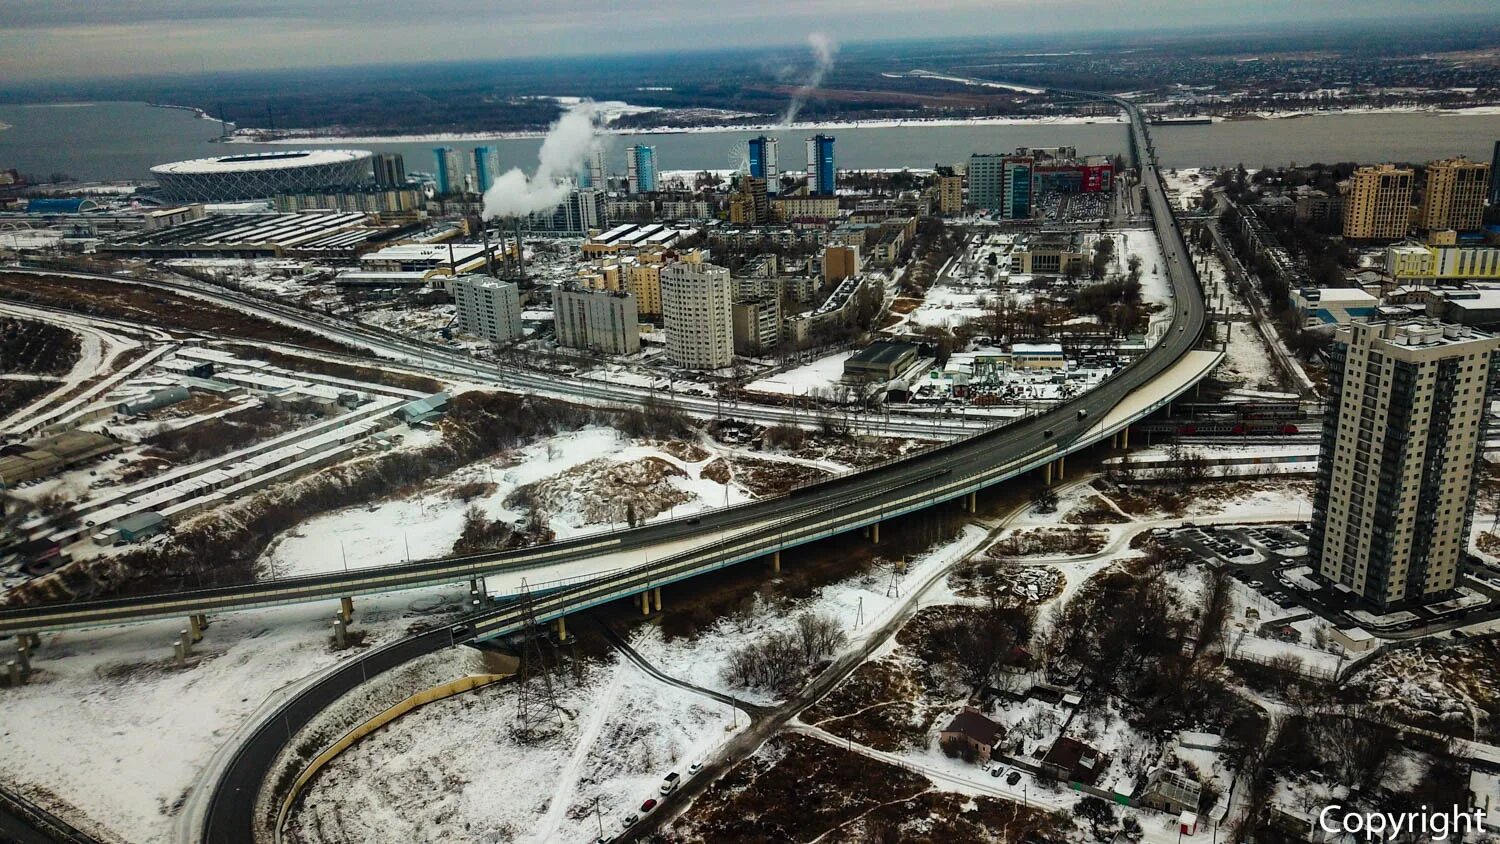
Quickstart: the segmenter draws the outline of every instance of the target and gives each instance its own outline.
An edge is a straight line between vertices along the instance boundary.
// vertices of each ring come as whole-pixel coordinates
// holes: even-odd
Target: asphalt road
[[[289,700],[261,725],[239,748],[216,785],[206,813],[201,841],[219,844],[253,841],[256,797],[276,758],[290,737],[341,696],[372,677],[421,656],[450,646],[453,642],[449,628],[443,628],[403,639],[352,660]]]

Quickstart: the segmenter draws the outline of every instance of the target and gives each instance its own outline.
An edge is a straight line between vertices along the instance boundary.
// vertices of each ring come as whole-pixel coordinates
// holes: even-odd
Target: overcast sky
[[[685,0],[367,0],[0,0],[0,78],[12,81],[46,78],[114,76],[261,68],[666,51],[684,47],[779,45],[803,42],[807,32],[820,29],[841,42],[896,38],[1218,26],[1238,28],[1296,20],[1359,20],[1400,15],[1494,13],[1493,3],[1470,0],[1425,0],[1419,3],[1388,0],[1046,0]]]

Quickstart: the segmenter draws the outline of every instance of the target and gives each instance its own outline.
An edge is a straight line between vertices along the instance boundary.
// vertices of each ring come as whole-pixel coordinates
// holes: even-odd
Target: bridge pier
[[[471,604],[475,611],[488,607],[490,602],[487,590],[487,585],[481,578],[470,578],[470,588]]]
[[[651,603],[649,590],[639,593],[637,597],[643,616],[649,616]]]
[[[772,574],[779,574],[781,571],[781,550],[776,550],[771,555]]]
[[[11,688],[19,687],[23,683],[24,677],[17,662],[13,660],[7,662],[7,668],[8,682]]]
[[[352,601],[352,597],[348,596],[340,597],[340,611],[339,613],[340,619],[346,627],[352,620],[353,606]]]
[[[977,513],[977,491],[969,493],[968,498],[968,512],[973,513]]]
[[[1063,480],[1065,476],[1065,456],[1059,456],[1057,463],[1057,476],[1058,480]]]
[[[194,614],[188,617],[188,625],[187,632],[192,643],[196,643],[202,640],[203,637],[202,628],[200,624],[199,615]]]
[[[177,666],[181,667],[186,665],[187,657],[190,652],[191,643],[187,629],[179,632],[179,637],[174,643],[174,648]]]
[[[654,602],[654,607],[655,611],[660,612],[662,611],[662,605],[661,588],[657,587],[652,590],[652,595]]]
[[[1121,432],[1121,448],[1127,450],[1129,449],[1129,445],[1130,427],[1127,425]]]
[[[347,647],[347,624],[341,614],[336,614],[333,623],[333,629],[335,641],[337,649],[342,650]]]
[[[1053,482],[1053,464],[1049,461],[1044,467],[1044,482],[1046,486],[1051,486]]]
[[[565,616],[560,616],[556,621],[557,636],[560,643],[568,642],[568,636]]]
[[[26,648],[17,646],[15,653],[15,662],[19,664],[23,673],[28,675],[31,671],[31,665],[29,656],[29,652]]]
[[[878,544],[880,540],[880,522],[873,522],[869,529],[872,544]]]

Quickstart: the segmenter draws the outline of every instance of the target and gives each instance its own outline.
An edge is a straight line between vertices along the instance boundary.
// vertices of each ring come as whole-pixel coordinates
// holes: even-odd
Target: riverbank
[[[766,123],[647,127],[604,127],[600,133],[618,136],[656,135],[681,135],[736,132],[784,132],[864,129],[1017,126],[1114,125],[1126,123],[1122,112],[1114,116],[1063,115],[1027,117],[1005,116],[963,118],[905,119],[828,121],[785,124]],[[452,132],[397,134],[363,134],[326,129],[276,130],[273,137],[267,137],[268,130],[246,127],[223,139],[225,143],[268,145],[293,145],[311,143],[391,144],[410,143],[457,143],[508,140],[534,140],[546,137],[543,131],[487,132]],[[1500,105],[1479,105],[1459,108],[1444,108],[1433,106],[1406,106],[1384,107],[1355,106],[1310,110],[1260,110],[1229,116],[1210,116],[1212,124],[1265,120],[1280,120],[1347,115],[1422,114],[1459,117],[1500,115]]]
[[[736,124],[706,126],[650,127],[604,127],[600,133],[623,136],[644,135],[678,135],[735,132],[831,131],[847,129],[921,128],[992,126],[1025,126],[1122,124],[1126,122],[1122,114],[1113,117],[1101,116],[985,117],[955,119],[911,119],[819,122]],[[329,130],[277,130],[278,137],[268,138],[254,134],[263,131],[246,127],[223,142],[251,144],[294,144],[331,142],[373,144],[406,143],[462,142],[542,139],[546,133],[538,131],[504,132],[442,133],[391,135],[340,134]]]
[[[1229,116],[1214,116],[1210,118],[1214,123],[1233,122],[1248,120],[1271,120],[1326,116],[1349,115],[1406,114],[1432,114],[1440,116],[1483,116],[1500,115],[1500,105],[1478,105],[1458,108],[1445,108],[1437,106],[1405,106],[1383,107],[1355,106],[1308,110],[1272,110],[1252,111]]]

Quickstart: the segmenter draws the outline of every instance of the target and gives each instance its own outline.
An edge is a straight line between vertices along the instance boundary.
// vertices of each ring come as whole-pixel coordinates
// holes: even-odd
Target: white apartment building
[[[553,299],[556,333],[559,346],[591,350],[612,355],[626,355],[638,353],[640,349],[638,312],[635,297],[628,292],[571,286],[555,288]]]
[[[1424,319],[1377,320],[1357,319],[1336,332],[1311,523],[1310,556],[1321,576],[1383,608],[1453,590],[1459,581],[1462,552],[1466,548],[1477,481],[1476,472],[1493,357],[1500,339],[1464,326]]]
[[[460,331],[495,344],[506,343],[522,337],[521,309],[518,289],[515,284],[482,275],[465,275],[454,278],[453,289]]]
[[[711,370],[730,366],[733,359],[732,283],[728,269],[707,263],[695,264],[680,262],[666,265],[661,271],[662,305],[669,361],[685,368]]]

